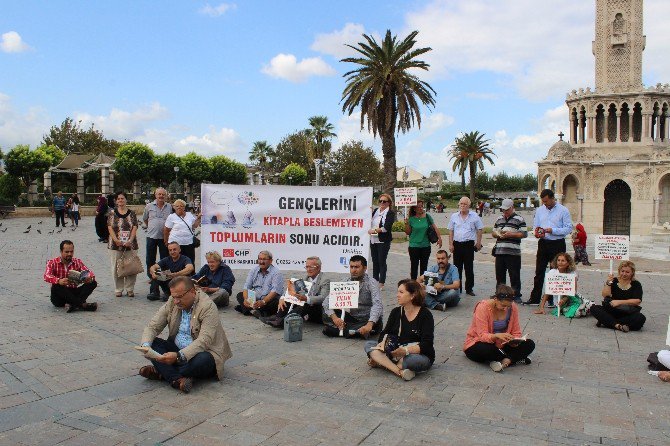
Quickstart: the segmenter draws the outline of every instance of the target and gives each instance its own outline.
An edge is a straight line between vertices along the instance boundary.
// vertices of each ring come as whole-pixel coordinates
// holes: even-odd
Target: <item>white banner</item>
[[[317,255],[322,261],[322,272],[348,272],[350,257],[356,254],[368,257],[369,247],[369,236],[367,232],[371,224],[372,187],[316,187],[249,185],[221,185],[203,184],[201,189],[202,203],[201,258],[205,264],[204,254],[209,251],[220,252],[224,262],[234,269],[250,269],[255,265],[260,250],[268,250],[273,254],[275,267],[286,270],[302,270],[307,257]]]
[[[621,235],[596,235],[595,246],[595,258],[598,259],[623,260],[629,260],[629,249],[630,245],[629,236]]]
[[[576,278],[575,274],[570,274],[554,272],[550,272],[546,274],[545,281],[545,294],[554,295],[561,295],[574,296],[576,293]]]
[[[417,187],[405,187],[403,188],[394,188],[394,199],[396,207],[401,206],[413,206],[417,204]]]
[[[358,308],[359,289],[360,285],[358,281],[351,281],[349,282],[330,282],[329,307],[331,310],[342,309],[344,310],[354,308]]]

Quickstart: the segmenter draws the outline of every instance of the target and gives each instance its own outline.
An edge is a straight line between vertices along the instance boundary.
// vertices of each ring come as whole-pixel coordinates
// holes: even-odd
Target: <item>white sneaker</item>
[[[503,366],[501,362],[497,361],[491,361],[489,364],[490,368],[495,372],[500,372],[503,370]]]
[[[401,373],[401,376],[403,380],[408,381],[412,380],[415,376],[416,375],[415,372],[409,369],[403,369]]]

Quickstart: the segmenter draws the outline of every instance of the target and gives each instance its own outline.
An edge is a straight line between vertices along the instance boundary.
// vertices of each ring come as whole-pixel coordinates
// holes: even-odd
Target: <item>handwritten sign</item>
[[[417,204],[417,187],[405,187],[403,188],[394,188],[395,206],[412,206]]]
[[[576,278],[575,274],[570,274],[555,272],[549,272],[545,278],[545,293],[551,295],[561,295],[574,296],[576,293]]]
[[[286,303],[300,306],[304,306],[306,302],[299,299],[289,294],[288,286],[287,286],[284,294],[282,297]],[[312,282],[304,281],[308,293],[311,288],[312,284]],[[299,279],[291,278],[289,281],[294,282]]]
[[[630,243],[629,236],[619,235],[597,235],[595,242],[595,258],[598,259],[623,260],[628,260],[629,258]]]
[[[340,309],[344,310],[354,308],[358,308],[359,288],[359,282],[355,281],[348,282],[330,282],[329,307],[331,310]]]

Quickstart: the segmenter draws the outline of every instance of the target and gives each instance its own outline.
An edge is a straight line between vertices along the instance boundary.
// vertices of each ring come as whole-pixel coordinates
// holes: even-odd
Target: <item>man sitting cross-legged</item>
[[[257,317],[274,315],[277,311],[279,298],[284,292],[284,279],[281,271],[272,264],[273,258],[272,254],[268,251],[260,251],[257,260],[258,265],[249,272],[245,283],[243,291],[238,293],[236,297],[238,304],[235,308],[235,310],[247,316],[252,315]]]
[[[260,321],[277,328],[282,328],[284,319],[289,311],[298,313],[306,320],[318,323],[322,323],[323,312],[323,308],[322,304],[324,299],[328,299],[330,288],[330,279],[325,277],[321,272],[321,261],[318,256],[307,257],[305,267],[307,274],[305,282],[312,282],[308,292],[304,294],[297,292],[293,283],[289,280],[286,281],[289,294],[304,302],[303,306],[295,305],[285,302],[283,298],[279,300],[277,313],[271,316],[261,318]]]
[[[359,281],[359,289],[358,308],[347,310],[343,319],[341,310],[330,310],[328,298],[323,300],[324,322],[326,326],[323,331],[325,335],[331,337],[338,336],[342,329],[344,337],[362,337],[367,339],[371,335],[378,334],[382,328],[383,307],[378,282],[366,273],[367,267],[367,261],[365,257],[359,255],[355,255],[350,258],[350,281]]]
[[[77,310],[93,311],[97,311],[97,303],[91,302],[87,304],[86,300],[97,286],[93,272],[88,269],[80,259],[73,257],[74,249],[74,245],[72,241],[68,240],[63,240],[60,244],[60,256],[48,261],[46,267],[43,277],[44,281],[51,284],[51,301],[55,307],[64,307],[67,313]],[[72,272],[84,274],[75,274],[73,275],[81,277],[82,286],[77,287],[78,279],[72,280],[71,276]]]
[[[195,272],[194,267],[189,257],[182,255],[180,245],[176,242],[170,242],[168,245],[168,257],[159,260],[158,263],[151,266],[149,272],[152,278],[152,287],[155,282],[164,291],[164,296],[160,298],[163,302],[167,302],[170,292],[168,282],[175,277],[182,276],[190,277]],[[159,296],[153,294],[149,294],[146,299],[153,300],[158,300]],[[162,272],[163,280],[158,275],[159,268]]]
[[[142,347],[149,347],[160,355],[151,360],[153,365],[141,367],[139,374],[148,379],[165,380],[174,388],[186,393],[191,390],[194,378],[204,378],[215,376],[222,380],[225,361],[233,356],[215,304],[204,293],[198,293],[191,279],[180,275],[169,282],[170,298],[155,314],[144,331],[142,338]],[[167,325],[168,335],[166,340],[157,337]]]
[[[449,262],[449,255],[446,250],[441,250],[436,251],[436,258],[437,264],[429,267],[427,272],[437,274],[433,288],[426,287],[425,306],[430,309],[434,309],[444,311],[451,307],[455,307],[460,301],[460,285],[461,283],[457,267]],[[426,278],[423,274],[418,281],[425,287]]]

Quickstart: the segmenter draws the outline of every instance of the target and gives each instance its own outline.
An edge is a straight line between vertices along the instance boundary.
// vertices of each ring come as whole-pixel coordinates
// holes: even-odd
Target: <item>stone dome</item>
[[[566,141],[562,139],[553,144],[549,150],[548,154],[547,159],[558,159],[563,157],[569,154],[573,153],[573,149],[571,145]]]

